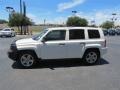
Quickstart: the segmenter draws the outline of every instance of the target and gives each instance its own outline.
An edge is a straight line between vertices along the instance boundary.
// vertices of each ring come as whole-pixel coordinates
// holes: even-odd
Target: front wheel
[[[34,54],[29,52],[25,52],[21,54],[19,58],[20,59],[19,62],[24,68],[29,68],[33,67],[36,63],[36,58]]]
[[[99,52],[98,52],[94,50],[90,50],[92,51],[87,51],[85,54],[83,58],[85,63],[85,64],[90,65],[96,64],[100,58],[100,56]]]

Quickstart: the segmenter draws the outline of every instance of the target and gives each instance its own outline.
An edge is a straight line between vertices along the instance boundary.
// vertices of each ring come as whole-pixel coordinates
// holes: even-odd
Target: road
[[[102,61],[96,65],[92,66],[86,66],[82,64],[81,63],[79,60],[69,60],[63,61],[65,60],[53,61],[49,61],[41,62],[40,65],[36,66],[36,68],[30,69],[24,69],[20,68],[18,64],[14,62],[7,57],[7,51],[9,48],[11,42],[17,38],[0,38],[0,90],[120,90],[120,37],[116,36],[114,37],[105,37],[107,38],[107,42],[108,48],[109,46],[108,53],[103,57],[105,58],[100,60]],[[19,38],[21,38],[21,36],[16,37]]]

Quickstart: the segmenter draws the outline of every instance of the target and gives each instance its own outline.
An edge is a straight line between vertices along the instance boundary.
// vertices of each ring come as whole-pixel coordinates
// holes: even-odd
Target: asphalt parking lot
[[[109,37],[105,37],[107,38],[107,42],[108,48],[109,46],[108,52],[104,57],[104,59],[101,59],[101,62],[94,66],[88,66],[82,65],[80,61],[78,60],[71,60],[63,61],[65,60],[59,61],[49,61],[43,62],[35,68],[31,69],[21,69],[18,64],[14,62],[7,57],[7,51],[9,48],[11,42],[16,39],[16,38],[0,38],[0,90],[120,90],[120,36],[116,36],[112,37],[113,36]],[[18,36],[17,35],[17,39],[19,38],[23,38],[24,37]]]

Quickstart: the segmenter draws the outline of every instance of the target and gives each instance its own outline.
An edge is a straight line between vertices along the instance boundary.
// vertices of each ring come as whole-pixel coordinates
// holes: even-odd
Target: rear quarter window
[[[70,29],[69,32],[69,40],[74,40],[85,39],[85,36],[84,29]]]
[[[89,29],[88,32],[89,39],[99,39],[100,37],[100,35],[99,30],[95,30]]]

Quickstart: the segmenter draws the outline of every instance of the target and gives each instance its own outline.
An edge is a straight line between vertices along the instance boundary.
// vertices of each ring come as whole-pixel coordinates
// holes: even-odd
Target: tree
[[[1,19],[0,20],[0,24],[8,23],[8,21]]]
[[[9,23],[8,24],[9,26],[17,26],[19,31],[20,31],[20,27],[22,24],[23,26],[28,26],[28,25],[31,25],[32,23],[28,17],[24,17],[25,16],[18,13],[13,13],[10,18],[10,16]],[[21,31],[22,32],[22,31]],[[22,33],[21,34],[22,34]]]
[[[109,29],[114,27],[114,22],[108,21],[106,21],[102,23],[101,26],[102,28]]]
[[[67,26],[84,26],[82,27],[88,26],[88,22],[85,18],[81,18],[76,16],[72,17],[69,17],[67,21]]]

